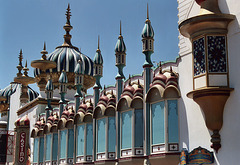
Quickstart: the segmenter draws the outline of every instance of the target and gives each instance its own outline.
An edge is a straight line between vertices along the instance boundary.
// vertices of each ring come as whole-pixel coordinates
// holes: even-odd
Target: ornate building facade
[[[126,65],[126,47],[120,25],[120,31],[115,48],[116,65],[118,69],[115,86],[102,87],[101,83],[104,63],[98,40],[98,46],[93,60],[84,54],[71,43],[71,17],[70,6],[67,7],[64,41],[62,45],[57,47],[52,53],[48,54],[45,44],[42,52],[42,59],[31,61],[31,65],[34,69],[34,78],[28,76],[27,62],[24,68],[22,62],[23,56],[20,50],[18,72],[12,84],[0,91],[0,107],[1,117],[0,122],[1,146],[7,150],[1,150],[0,163],[29,164],[37,165],[64,164],[142,164],[146,165],[171,164],[240,164],[237,155],[239,134],[237,130],[239,121],[234,120],[240,115],[237,111],[239,94],[237,87],[239,81],[235,75],[238,48],[235,43],[240,39],[238,18],[239,14],[230,0],[223,1],[213,0],[179,0],[179,55],[176,61],[159,63],[157,68],[153,67],[151,57],[154,53],[154,31],[147,11],[147,16],[142,33],[142,51],[145,57],[142,74],[125,77],[123,69]],[[40,92],[33,91],[28,85],[34,82],[38,85]],[[88,88],[93,88],[94,95],[86,95]],[[227,3],[229,10],[225,9]]]

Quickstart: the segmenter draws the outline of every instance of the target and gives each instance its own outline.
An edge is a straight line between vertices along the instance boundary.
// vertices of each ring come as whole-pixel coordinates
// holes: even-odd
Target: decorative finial
[[[71,11],[70,6],[70,4],[68,4],[68,7],[65,15],[66,15],[67,20],[65,26],[63,28],[65,29],[66,33],[64,36],[64,44],[61,46],[72,46],[71,41],[71,37],[72,37],[69,32],[70,32],[73,27],[71,26],[70,21],[71,14],[70,9]]]
[[[160,60],[159,65],[159,74],[162,74],[162,65]]]
[[[24,76],[28,77],[28,73],[29,69],[27,67],[27,59],[26,61],[24,69],[23,67],[24,75]]]
[[[142,88],[141,83],[140,85],[140,80],[138,78],[138,88]]]
[[[70,4],[68,2],[68,7],[66,13],[67,14],[65,14],[67,19],[66,24],[70,25],[70,20],[71,14],[70,9],[71,11],[70,6]]]
[[[104,84],[104,90],[103,93],[105,97],[106,95],[106,88]]]
[[[21,48],[19,55],[18,59],[19,57],[19,66],[18,64],[17,68],[19,72],[17,73],[17,77],[21,76],[23,74],[21,72],[23,68],[22,63],[23,56],[22,55],[22,50]]]
[[[172,69],[172,66],[170,66],[170,70],[171,76],[175,76],[175,75]]]
[[[46,43],[44,41],[44,46],[42,51],[41,52],[42,56],[42,60],[46,60],[46,54],[48,54],[48,52],[46,50]]]
[[[128,85],[131,86],[131,75],[129,73],[129,80]]]

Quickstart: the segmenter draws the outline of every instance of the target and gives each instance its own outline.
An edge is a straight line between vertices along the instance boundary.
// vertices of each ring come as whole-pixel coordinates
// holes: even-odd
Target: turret
[[[51,104],[51,100],[53,97],[53,85],[52,80],[50,77],[46,85],[45,91],[47,98],[47,105],[45,109],[46,111],[46,120],[47,120],[50,114],[50,112],[48,111],[52,110]]]
[[[59,101],[60,105],[60,117],[63,111],[63,105],[65,102],[65,95],[67,92],[67,85],[68,81],[67,76],[65,70],[63,70],[59,78],[59,93],[61,96],[60,103]]]

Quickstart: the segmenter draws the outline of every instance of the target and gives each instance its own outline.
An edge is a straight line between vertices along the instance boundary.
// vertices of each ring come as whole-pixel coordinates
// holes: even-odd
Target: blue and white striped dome
[[[6,97],[7,100],[5,101],[0,102],[1,103],[8,103],[11,95],[15,93],[18,86],[19,86],[22,84],[15,83],[8,85],[8,86],[0,91],[0,96],[2,96]],[[27,91],[29,98],[30,102],[31,101],[38,97],[39,94],[31,88],[28,85],[28,91]]]
[[[118,40],[115,47],[115,52],[126,52],[126,47],[122,36],[120,35],[118,38]]]
[[[57,63],[57,67],[54,69],[50,69],[45,72],[50,73],[57,73],[55,72],[61,73],[63,69],[68,73],[69,72],[75,73],[74,72],[74,71],[78,61],[79,60],[81,59],[83,67],[84,73],[85,74],[91,76],[93,76],[93,63],[91,59],[87,56],[83,54],[76,48],[72,47],[68,47],[60,46],[61,47],[57,47],[56,50],[47,56],[47,60],[53,61]],[[39,75],[41,73],[39,68],[34,70],[34,75],[35,77]]]
[[[142,38],[153,38],[154,36],[154,31],[151,25],[150,19],[149,21],[148,19],[145,23],[144,27],[142,31]]]

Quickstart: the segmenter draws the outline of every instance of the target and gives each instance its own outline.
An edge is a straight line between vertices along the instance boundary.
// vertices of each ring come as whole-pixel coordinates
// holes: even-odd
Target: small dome
[[[167,78],[164,74],[160,72],[160,73],[156,75],[153,79],[153,85],[154,83],[154,82],[159,81],[161,81],[165,84],[167,80]]]
[[[101,53],[102,52],[98,49],[97,49],[94,59],[94,64],[104,65],[103,64],[103,59]]]
[[[18,126],[29,126],[30,125],[30,121],[27,115],[26,115],[22,117],[20,117],[20,118],[16,120],[15,125]]]
[[[79,60],[75,68],[74,73],[77,74],[83,74],[84,72],[82,62],[83,61]]]
[[[144,27],[142,31],[142,38],[153,38],[154,36],[154,31],[151,25],[151,23],[147,18],[147,22],[146,20]]]
[[[67,76],[65,71],[63,70],[59,78],[59,83],[68,83],[68,81]]]
[[[125,44],[123,40],[123,37],[120,35],[116,44],[115,48],[115,52],[126,52],[126,48]]]
[[[52,79],[49,79],[46,85],[46,91],[53,91],[53,86]]]

